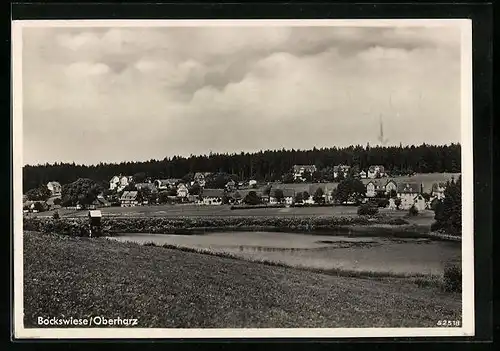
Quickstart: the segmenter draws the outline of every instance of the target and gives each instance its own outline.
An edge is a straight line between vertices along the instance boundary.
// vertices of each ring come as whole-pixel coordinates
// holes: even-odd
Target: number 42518
[[[445,327],[460,327],[461,323],[459,320],[439,320],[437,323],[438,326]]]

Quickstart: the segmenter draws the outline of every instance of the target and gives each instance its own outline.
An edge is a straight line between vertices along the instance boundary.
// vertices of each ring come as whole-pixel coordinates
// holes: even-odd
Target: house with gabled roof
[[[402,183],[398,184],[397,189],[397,195],[401,200],[400,209],[408,209],[414,204],[417,199],[418,195],[422,193],[422,189],[423,185],[416,183],[411,183],[405,182],[407,183]]]
[[[293,174],[294,180],[298,180],[299,179],[303,181],[305,180],[304,175],[307,172],[312,174],[312,173],[316,172],[317,169],[315,165],[294,165],[293,168]]]
[[[223,203],[224,190],[220,189],[204,189],[201,195],[202,200],[201,203],[205,205],[222,205]]]
[[[201,187],[204,187],[206,184],[206,178],[212,174],[211,172],[196,172],[194,175],[194,179],[193,177],[194,182],[198,183]]]
[[[131,176],[117,175],[119,176],[114,176],[110,181],[110,185],[109,189],[112,190],[117,190],[115,191],[120,192],[124,189],[129,185],[129,183],[133,182],[133,177]]]
[[[50,191],[52,196],[60,196],[62,191],[62,188],[60,183],[56,181],[50,181],[52,182],[48,182],[47,187],[49,191]]]
[[[369,197],[374,197],[378,195],[378,194],[385,193],[385,182],[380,179],[371,179],[366,185],[366,196]]]
[[[433,198],[437,198],[439,200],[443,199],[445,197],[444,192],[446,188],[446,183],[440,182],[438,183],[434,183],[432,186],[431,191],[431,195]]]
[[[379,177],[377,176],[383,177],[386,175],[384,166],[380,165],[371,165],[368,170],[367,177],[373,179]]]
[[[339,178],[337,177],[342,176],[345,178],[347,177],[351,168],[351,166],[345,165],[338,165],[333,167],[334,178]]]
[[[120,203],[121,207],[133,207],[138,205],[139,204],[138,197],[138,191],[124,191],[121,197],[120,198]]]

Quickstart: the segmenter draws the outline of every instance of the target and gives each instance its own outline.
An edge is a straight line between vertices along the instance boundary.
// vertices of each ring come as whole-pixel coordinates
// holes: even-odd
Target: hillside
[[[79,318],[100,315],[107,318],[139,318],[138,327],[188,328],[289,327],[435,327],[438,320],[447,319],[453,320],[460,319],[461,303],[460,294],[443,293],[433,288],[420,288],[412,284],[338,277],[280,267],[273,267],[244,261],[127,243],[119,243],[101,239],[74,238],[26,232],[24,236],[24,302],[26,327],[33,327],[38,316]]]

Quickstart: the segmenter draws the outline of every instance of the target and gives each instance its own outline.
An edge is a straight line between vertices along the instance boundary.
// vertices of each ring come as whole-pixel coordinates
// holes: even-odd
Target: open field
[[[433,287],[422,288],[404,281],[392,281],[339,277],[282,267],[273,267],[250,262],[129,243],[120,243],[104,239],[91,239],[24,232],[24,315],[25,327],[34,327],[37,316],[81,318],[98,315],[108,318],[138,318],[138,327],[189,328],[198,327],[211,328],[259,327],[264,328],[311,327],[435,327],[439,319],[461,320],[461,296],[457,293],[445,293]]]
[[[178,205],[161,205],[126,207],[109,207],[100,209],[103,215],[107,217],[183,217],[187,216],[198,217],[215,217],[240,216],[244,217],[251,216],[302,216],[306,217],[311,216],[357,216],[357,206],[340,206],[306,207],[272,208],[237,209],[238,210],[231,210],[230,206],[226,205],[205,206],[188,204],[180,204]],[[84,217],[88,215],[88,211],[84,210],[79,210],[59,209],[57,211],[61,217]],[[396,211],[383,208],[379,208],[379,213],[397,217],[407,216],[408,211]],[[29,214],[28,216],[39,217],[51,217],[54,211]]]
[[[398,238],[316,235],[292,233],[254,232],[225,232],[199,235],[123,234],[112,238],[116,240],[143,243],[153,243],[159,246],[167,244],[174,247],[200,249],[205,252],[228,254],[235,257],[255,261],[270,261],[293,267],[306,268],[324,271],[345,271],[368,275],[407,276],[415,275],[438,276],[442,277],[446,264],[460,260],[461,244],[454,242],[432,241],[428,239],[406,239]]]

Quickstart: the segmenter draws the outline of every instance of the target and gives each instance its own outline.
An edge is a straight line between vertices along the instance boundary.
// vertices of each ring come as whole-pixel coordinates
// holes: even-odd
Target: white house
[[[395,181],[391,179],[387,181],[385,185],[385,192],[386,194],[390,194],[393,189],[397,194],[397,185]]]
[[[304,173],[308,172],[312,174],[313,173],[317,170],[315,165],[294,165],[293,168],[293,174],[294,180],[295,180],[299,179],[303,181],[306,179],[302,176],[304,176]]]
[[[225,187],[227,191],[234,191],[236,187],[236,182],[233,180],[231,180],[227,183],[226,183]]]
[[[439,200],[443,199],[445,196],[444,197],[444,192],[446,188],[446,184],[444,183],[435,183],[432,185],[431,196],[436,198]]]
[[[188,188],[182,183],[180,183],[177,188],[177,197],[181,199],[182,201],[186,201],[188,197],[189,193]]]
[[[384,166],[380,165],[373,165],[369,167],[367,176],[369,177],[367,178],[373,178],[371,179],[377,178],[377,175],[381,176],[379,177],[384,177],[385,175],[385,170]]]
[[[136,191],[125,191],[120,198],[120,203],[121,207],[131,207],[136,206],[139,204],[138,199],[138,192]]]
[[[252,179],[253,180],[249,180],[248,184],[250,188],[251,187],[256,186],[257,185],[257,181]]]
[[[202,197],[201,204],[206,205],[222,205],[223,203],[222,199],[225,192],[221,189],[204,189],[202,194],[201,197]]]
[[[49,191],[50,191],[52,196],[60,196],[62,188],[60,183],[55,181],[50,181],[52,182],[48,182],[47,187]]]
[[[422,185],[417,183],[399,183],[398,186],[397,195],[401,200],[400,209],[408,209],[415,204],[415,201],[418,195],[421,193]]]
[[[414,204],[415,208],[419,211],[421,211],[427,208],[427,204],[425,198],[420,194],[414,198]]]
[[[345,178],[347,177],[351,167],[347,165],[339,165],[333,167],[334,177],[334,178],[338,178],[340,174],[341,175]]]
[[[110,190],[115,190],[118,192],[122,191],[130,183],[134,180],[132,176],[125,176],[119,175],[121,176],[114,176],[110,181]]]
[[[366,196],[369,197],[374,197],[379,193],[385,193],[385,187],[380,179],[373,179],[368,182],[366,186]]]
[[[196,172],[194,176],[194,182],[198,183],[201,187],[205,187],[206,183],[206,178],[212,173],[208,172]]]
[[[359,172],[359,174],[360,178],[364,179],[367,178],[367,174],[366,172],[362,170],[363,171]]]

